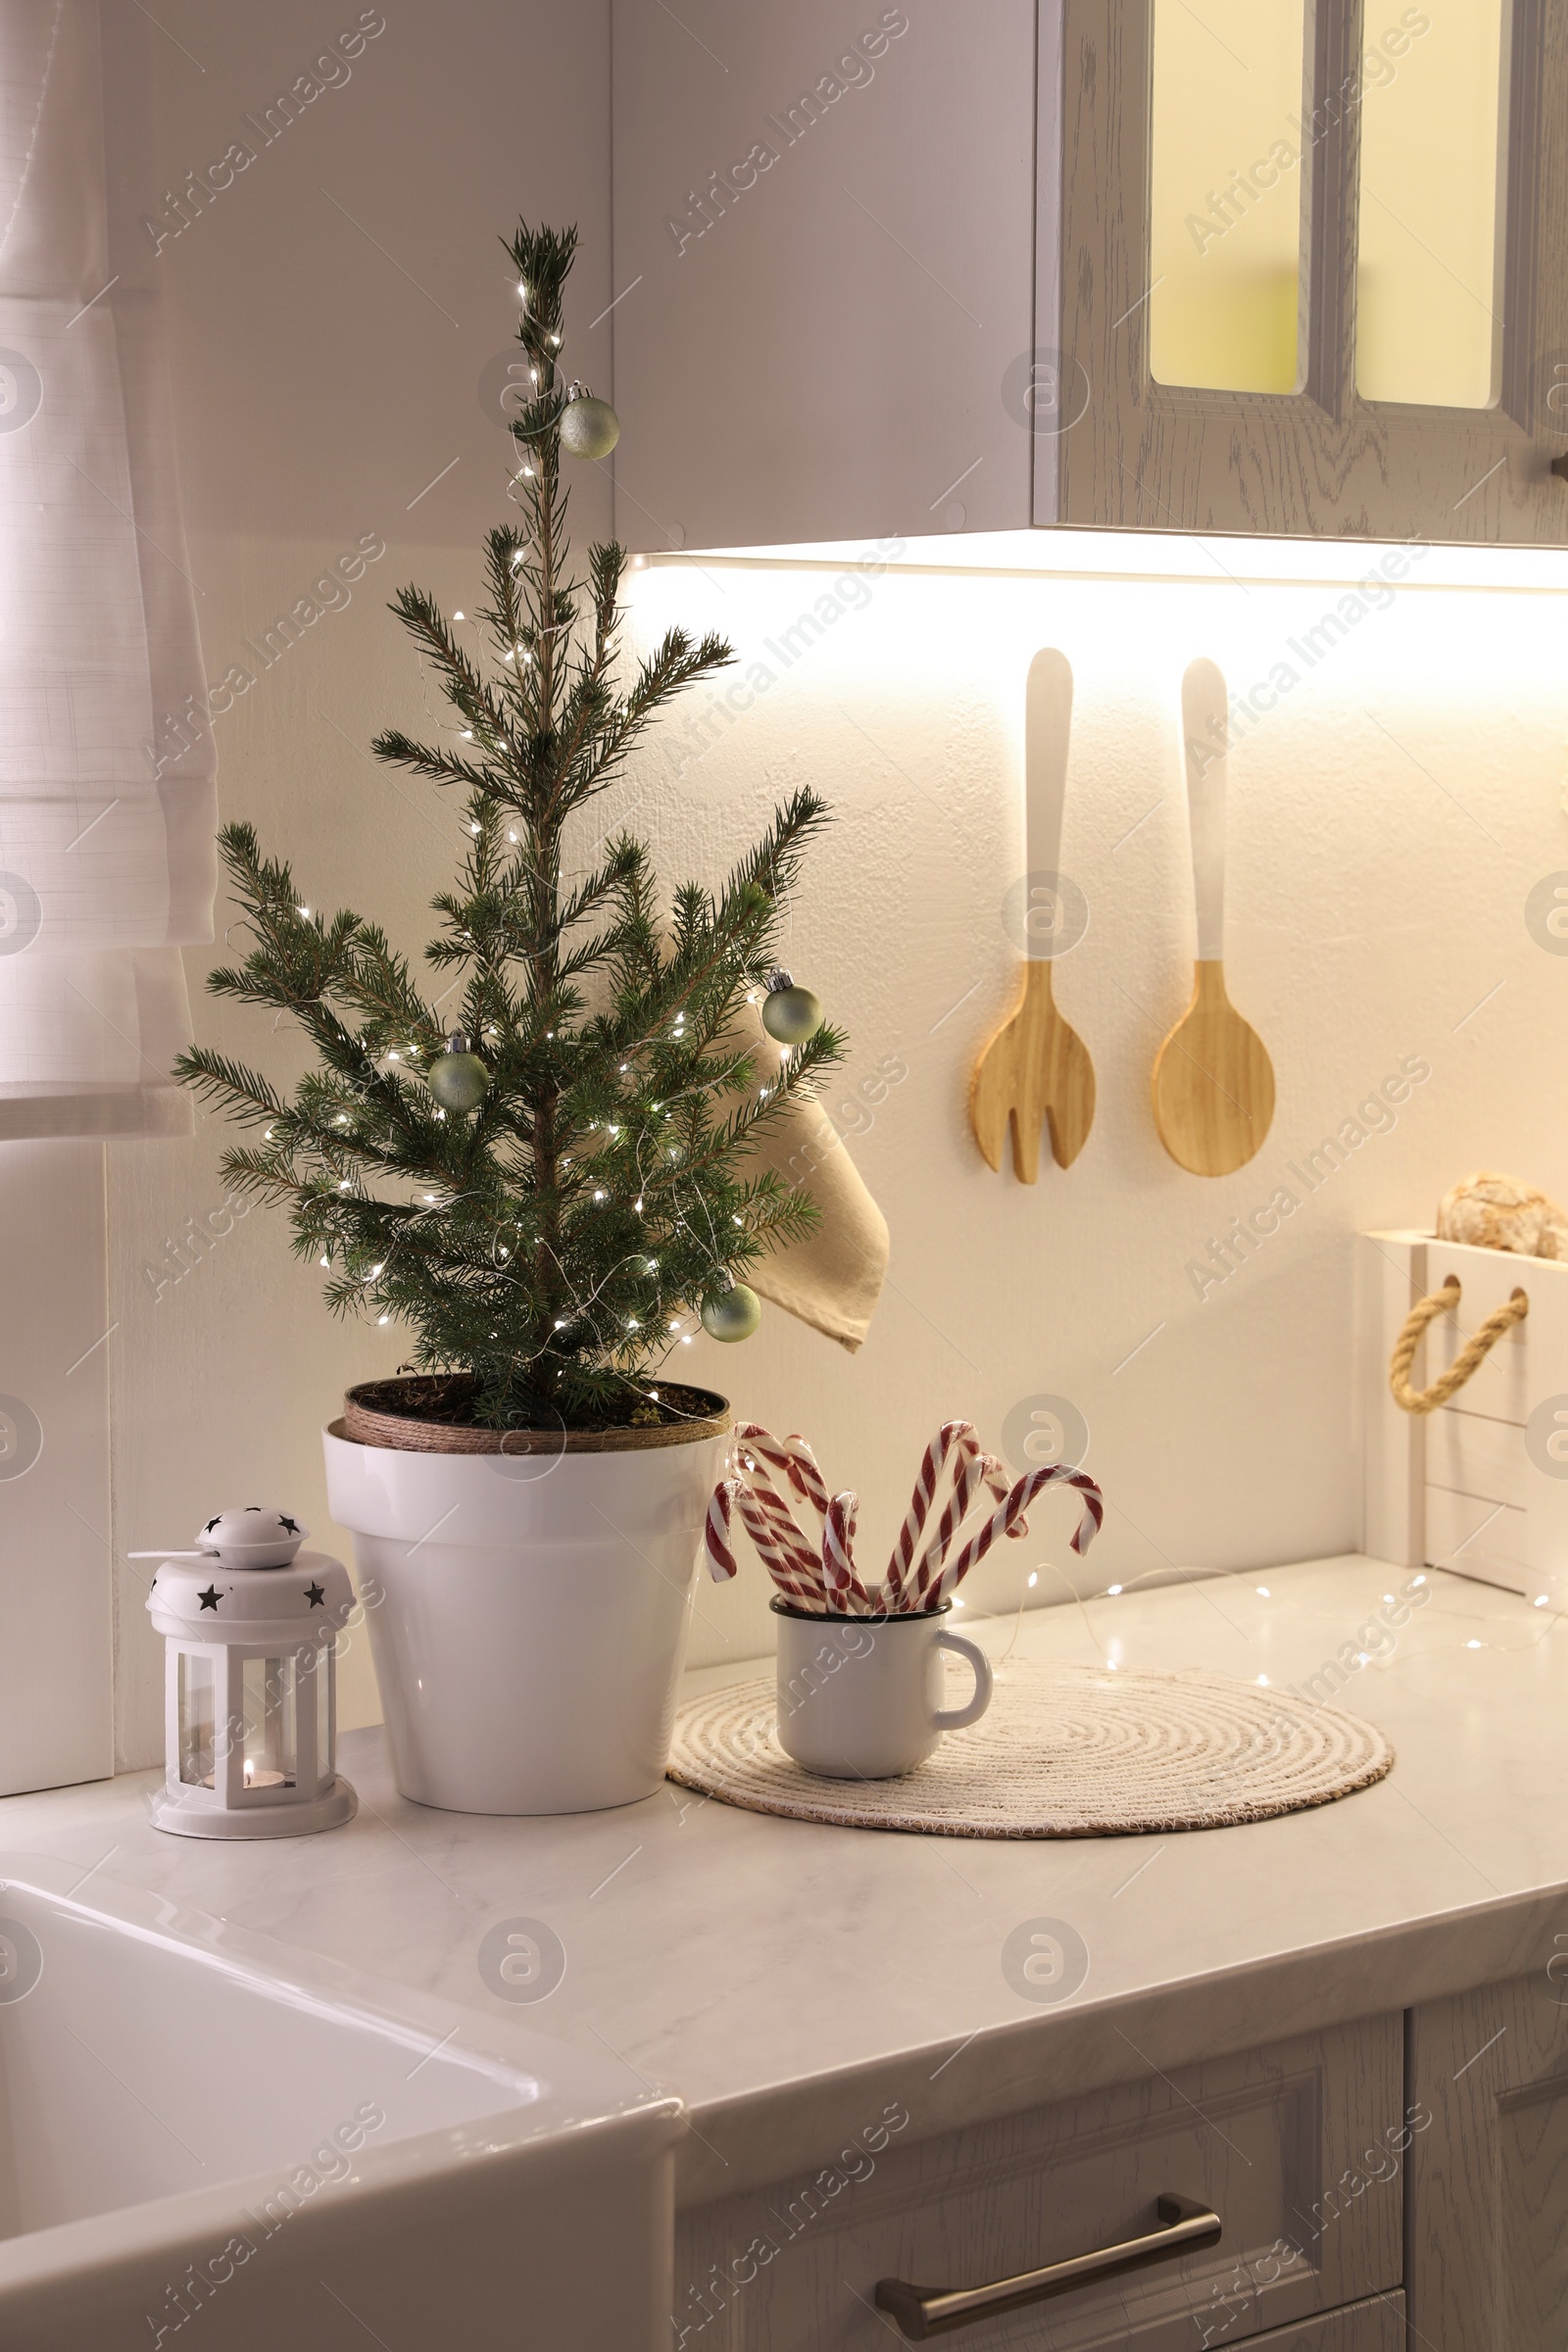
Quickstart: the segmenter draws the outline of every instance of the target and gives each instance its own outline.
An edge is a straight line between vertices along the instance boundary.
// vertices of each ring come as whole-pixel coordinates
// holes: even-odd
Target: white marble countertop
[[[377,1731],[348,1735],[340,1761],[362,1797],[353,1825],[316,1838],[248,1845],[176,1839],[154,1831],[144,1806],[153,1774],[0,1801],[0,1852],[48,1853],[498,2019],[504,2015],[620,2060],[643,2084],[680,2093],[692,2113],[681,2177],[687,2200],[734,2192],[825,2161],[824,2150],[899,2098],[919,2136],[1099,2085],[1529,1971],[1568,1927],[1568,1624],[1549,1609],[1446,1574],[1431,1576],[1428,1598],[1335,1700],[1384,1728],[1397,1751],[1390,1779],[1342,1802],[1265,1823],[1174,1836],[1008,1843],[836,1830],[741,1812],[672,1786],[639,1805],[594,1815],[517,1821],[438,1813],[396,1796]],[[1356,1640],[1407,1574],[1354,1556],[1056,1607],[966,1629],[992,1651],[1131,1667],[1194,1668],[1299,1684]],[[488,1989],[476,1957],[486,1930],[519,1916],[547,1922],[566,1948],[566,1976],[548,2000],[519,2010]],[[1040,1915],[1070,1921],[1090,1950],[1088,1979],[1068,2002],[1041,2007],[1011,1989],[999,1962],[1009,1930]],[[755,1664],[692,1677],[694,1688],[759,1671]]]

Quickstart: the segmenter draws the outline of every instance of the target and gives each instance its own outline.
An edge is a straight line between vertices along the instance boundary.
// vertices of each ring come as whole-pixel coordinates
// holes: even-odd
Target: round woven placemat
[[[808,1774],[783,1753],[775,1735],[775,1688],[771,1678],[730,1686],[686,1702],[677,1715],[668,1773],[672,1780],[745,1809],[846,1827],[995,1838],[1064,1838],[1194,1830],[1255,1821],[1334,1801],[1382,1779],[1393,1768],[1394,1750],[1376,1728],[1344,1713],[1220,1677],[1105,1670],[1023,1660],[998,1668],[994,1703],[977,1725],[947,1737],[915,1773],[894,1780],[843,1782]]]

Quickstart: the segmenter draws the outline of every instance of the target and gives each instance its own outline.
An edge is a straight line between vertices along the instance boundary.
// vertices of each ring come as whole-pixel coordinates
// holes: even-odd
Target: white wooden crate
[[[1568,1595],[1568,1263],[1440,1242],[1426,1233],[1403,1231],[1362,1236],[1358,1286],[1363,1551],[1396,1564],[1446,1568],[1531,1597]],[[1410,1308],[1452,1277],[1462,1286],[1459,1305],[1429,1324],[1409,1374],[1409,1385],[1419,1391],[1446,1369],[1481,1321],[1522,1288],[1529,1298],[1529,1315],[1500,1340],[1451,1402],[1427,1415],[1410,1415],[1396,1405],[1389,1388],[1389,1357]]]

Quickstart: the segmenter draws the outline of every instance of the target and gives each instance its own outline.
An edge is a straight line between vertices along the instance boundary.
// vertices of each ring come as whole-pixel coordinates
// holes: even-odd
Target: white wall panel
[[[111,1771],[112,1608],[109,1388],[121,1339],[105,1309],[104,1147],[92,1142],[14,1142],[0,1145],[0,1794],[92,1779]]]

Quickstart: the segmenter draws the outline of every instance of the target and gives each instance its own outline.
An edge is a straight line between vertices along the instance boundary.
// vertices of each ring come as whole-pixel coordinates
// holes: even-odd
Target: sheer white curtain
[[[213,749],[173,465],[154,254],[139,224],[136,113],[149,105],[139,30],[117,0],[0,0],[0,1138],[182,1133],[191,1126],[188,1099],[169,1081],[170,1062],[191,1034],[179,945],[211,939],[215,882]]]

